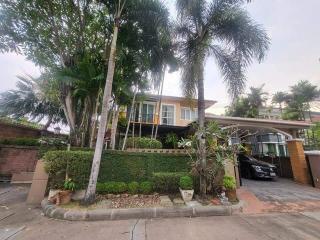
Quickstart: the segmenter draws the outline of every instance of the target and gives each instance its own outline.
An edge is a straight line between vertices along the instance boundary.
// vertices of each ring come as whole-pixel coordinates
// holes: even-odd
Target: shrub
[[[134,181],[128,184],[128,192],[131,194],[137,194],[139,190],[139,186],[140,187],[138,182]]]
[[[97,183],[97,185],[96,189],[98,193],[103,193],[101,194],[108,193],[117,194],[126,192],[128,188],[126,183],[122,182],[117,182],[111,181],[109,182],[101,183]]]
[[[230,176],[224,176],[223,180],[223,184],[226,189],[228,189],[232,190],[236,188],[236,182],[234,177]]]
[[[7,145],[27,146],[40,146],[40,144],[39,139],[31,138],[10,138],[8,139],[0,139],[0,144]]]
[[[161,149],[162,147],[162,143],[159,141],[154,139],[143,137],[140,138],[140,137],[135,138],[129,137],[126,144],[127,148],[131,148],[146,149]]]
[[[189,190],[193,189],[193,181],[191,177],[189,176],[184,176],[180,177],[179,185],[181,189],[185,190]]]
[[[152,193],[153,189],[153,183],[149,181],[145,181],[141,183],[140,186],[140,191],[144,194],[148,194]]]
[[[180,177],[187,175],[187,173],[185,172],[158,172],[153,174],[153,179],[155,190],[162,193],[169,193],[178,192],[179,190],[179,185]]]
[[[189,158],[185,155],[177,154],[142,153],[132,153],[116,151],[107,151],[102,154],[100,169],[98,180],[99,183],[114,181],[119,181],[128,183],[134,181],[140,182],[145,181],[150,181],[152,178],[153,172],[176,172],[180,171],[189,172],[190,170]],[[49,175],[49,187],[54,188],[63,187],[67,167],[68,165],[68,175],[75,183],[78,189],[85,189],[87,186],[90,174],[93,155],[93,151],[49,151],[44,154],[43,159],[45,163],[45,168]],[[179,178],[176,182],[178,187]]]
[[[127,191],[128,189],[127,184],[124,182],[116,182],[115,189],[115,193],[123,193]]]

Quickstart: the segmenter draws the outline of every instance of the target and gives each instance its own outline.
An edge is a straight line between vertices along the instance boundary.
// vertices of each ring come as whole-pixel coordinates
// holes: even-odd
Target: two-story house
[[[134,126],[136,135],[151,136],[151,135],[158,124],[158,134],[162,134],[170,132],[174,132],[178,134],[185,129],[189,124],[197,119],[197,99],[187,99],[183,97],[167,96],[161,96],[148,94],[148,95],[142,97],[141,96],[142,100],[136,102],[133,114],[131,114],[131,118],[130,125]],[[205,100],[205,105],[206,109],[215,104],[217,101],[209,100]],[[127,119],[130,114],[130,109],[128,106],[127,115]]]

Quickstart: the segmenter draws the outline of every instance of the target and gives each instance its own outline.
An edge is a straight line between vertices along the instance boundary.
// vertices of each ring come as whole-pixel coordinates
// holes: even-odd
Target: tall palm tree
[[[198,119],[199,129],[198,133],[200,168],[202,172],[206,171],[205,135],[203,133],[205,121],[204,86],[204,65],[206,60],[210,55],[215,58],[224,78],[228,88],[228,93],[234,101],[244,89],[245,85],[245,68],[255,59],[261,61],[264,57],[269,45],[269,38],[263,29],[250,18],[246,10],[242,8],[244,0],[176,0],[176,6],[178,17],[178,23],[176,28],[176,32],[179,43],[179,52],[182,63],[182,85],[185,95],[190,97],[198,93]],[[200,191],[202,195],[206,195],[206,180],[204,176],[200,174]]]
[[[288,100],[288,93],[280,91],[279,91],[275,93],[272,98],[272,102],[278,104],[279,104],[279,108],[282,115],[283,110],[283,106],[282,104]]]
[[[11,116],[15,118],[28,117],[39,122],[44,119],[46,119],[46,124],[42,127],[45,131],[52,123],[65,122],[63,111],[58,102],[48,98],[44,92],[44,87],[41,80],[41,77],[37,78],[30,76],[18,76],[19,80],[16,85],[17,89],[1,93],[0,98],[0,114],[7,115]]]

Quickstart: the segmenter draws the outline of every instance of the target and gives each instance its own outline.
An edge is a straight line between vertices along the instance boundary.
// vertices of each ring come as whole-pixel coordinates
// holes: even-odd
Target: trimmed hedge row
[[[154,172],[189,172],[190,170],[189,158],[185,155],[181,155],[153,153],[132,153],[116,151],[107,151],[102,154],[102,156],[98,181],[102,183],[112,181],[129,183],[133,181],[140,182],[151,180]],[[50,176],[49,183],[49,187],[54,188],[62,187],[67,170],[69,178],[70,178],[75,182],[78,189],[85,188],[87,185],[90,173],[93,156],[93,151],[49,151],[44,156],[45,167]]]
[[[127,148],[131,148],[148,149],[161,149],[162,147],[162,143],[159,141],[158,140],[144,137],[138,137],[132,138],[134,137],[129,137],[127,140],[126,144]]]

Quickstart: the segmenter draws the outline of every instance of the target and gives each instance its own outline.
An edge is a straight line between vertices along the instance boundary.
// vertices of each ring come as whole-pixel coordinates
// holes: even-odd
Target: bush
[[[99,183],[103,183],[113,181],[119,181],[127,183],[134,181],[139,182],[148,181],[152,180],[153,172],[179,172],[177,171],[189,172],[190,170],[189,158],[185,155],[177,154],[142,153],[132,153],[116,151],[107,151],[102,154],[100,169],[98,180]],[[44,154],[43,159],[45,163],[45,168],[49,175],[49,187],[53,188],[62,187],[65,179],[67,165],[68,167],[68,175],[75,183],[78,189],[85,189],[87,186],[89,178],[93,156],[93,151],[49,151]],[[176,182],[178,187],[179,178]]]
[[[184,176],[180,177],[179,185],[181,189],[185,190],[189,190],[193,189],[193,181],[191,177],[189,176]]]
[[[138,182],[134,181],[128,184],[128,192],[131,194],[137,194],[139,190],[139,186],[140,187]]]
[[[140,186],[140,191],[144,194],[148,194],[152,193],[153,189],[153,183],[149,181],[145,181],[141,183]]]
[[[226,189],[228,189],[232,190],[236,188],[236,182],[234,177],[230,176],[224,176],[223,180],[223,184]]]
[[[103,194],[108,193],[117,194],[126,192],[128,188],[126,183],[122,182],[115,182],[111,181],[109,182],[101,183],[97,183],[96,191],[99,193]]]
[[[40,144],[39,139],[33,138],[10,138],[8,139],[0,139],[0,144],[7,145],[27,146],[40,146]]]
[[[162,147],[162,143],[159,141],[154,139],[143,137],[139,138],[141,137],[134,138],[130,137],[127,140],[126,147],[129,148],[147,149],[161,149]]]
[[[153,174],[153,181],[156,192],[157,191],[161,193],[172,193],[177,192],[179,191],[179,187],[180,177],[185,176],[188,174],[185,172],[158,172]]]
[[[115,186],[115,193],[123,193],[127,191],[128,189],[127,184],[123,182],[117,182]]]

